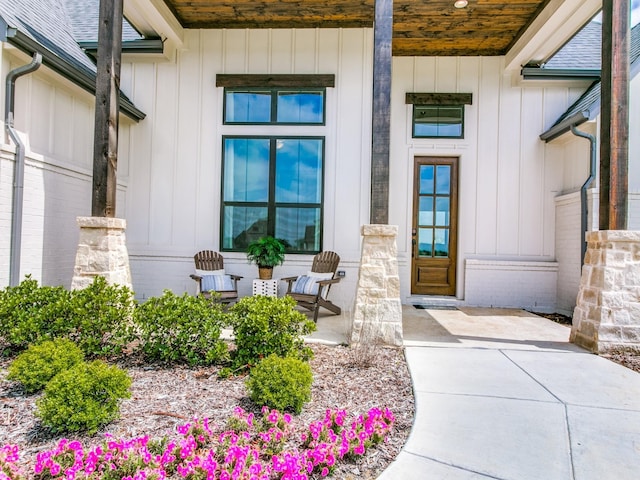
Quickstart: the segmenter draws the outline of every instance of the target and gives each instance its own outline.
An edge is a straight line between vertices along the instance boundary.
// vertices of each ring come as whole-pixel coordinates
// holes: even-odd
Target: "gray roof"
[[[550,128],[541,135],[542,140],[549,141],[564,133],[569,130],[571,125],[577,125],[586,121],[592,120],[600,113],[601,99],[601,81],[596,81],[589,87],[579,99],[567,109]],[[631,29],[630,38],[630,77],[633,78],[640,70],[640,24],[638,24]]]
[[[0,0],[0,15],[9,27],[13,27],[65,61],[88,73],[95,75],[96,69],[94,64],[79,46],[73,35],[73,30],[66,7],[65,0]]]
[[[99,0],[63,0],[66,4],[68,15],[73,28],[73,33],[77,42],[96,42],[98,38]],[[125,18],[122,27],[122,40],[127,41],[138,40],[143,38],[132,26]]]
[[[601,68],[601,46],[602,24],[592,21],[587,24],[561,48],[544,64],[544,68],[555,69],[592,69],[597,70]]]
[[[0,0],[0,41],[10,42],[30,55],[37,51],[43,55],[43,64],[47,66],[93,94],[96,88],[96,66],[79,45],[74,35],[74,25],[69,14],[67,0]],[[125,95],[120,93],[120,105],[122,112],[136,121],[145,117],[144,113],[137,109]]]

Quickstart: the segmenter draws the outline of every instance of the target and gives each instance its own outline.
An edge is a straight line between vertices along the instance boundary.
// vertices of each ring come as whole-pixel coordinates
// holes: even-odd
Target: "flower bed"
[[[137,480],[173,478],[220,480],[260,480],[283,479],[300,480],[328,476],[335,467],[336,463],[346,458],[364,455],[368,448],[381,442],[387,437],[395,420],[391,410],[371,409],[365,414],[349,419],[345,410],[335,411],[327,410],[324,419],[312,423],[298,441],[298,445],[292,447],[291,415],[264,407],[261,420],[237,406],[232,417],[221,427],[217,427],[206,419],[179,425],[174,438],[152,439],[146,436],[129,439],[116,439],[108,434],[105,442],[95,448],[86,448],[80,441],[61,439],[54,449],[38,453],[33,474],[34,478],[75,480],[80,478]],[[21,480],[29,475],[18,466],[19,450],[17,445],[0,446],[0,480]]]

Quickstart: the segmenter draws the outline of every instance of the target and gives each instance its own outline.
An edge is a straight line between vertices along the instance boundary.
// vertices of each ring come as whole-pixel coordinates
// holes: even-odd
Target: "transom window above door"
[[[471,104],[472,94],[442,93],[406,93],[406,103],[412,105],[412,138],[464,138],[464,113],[466,104]]]

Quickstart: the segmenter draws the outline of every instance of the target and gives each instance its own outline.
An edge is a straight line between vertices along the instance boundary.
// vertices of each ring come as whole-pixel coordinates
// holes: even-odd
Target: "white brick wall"
[[[76,222],[76,217],[90,212],[90,204],[91,176],[89,172],[53,164],[27,157],[25,171],[21,266],[20,279],[29,274],[43,284],[70,286],[72,276],[79,231]],[[12,152],[0,150],[0,286],[5,287],[9,282],[13,166],[14,162]]]
[[[556,259],[558,263],[557,311],[566,315],[571,315],[575,306],[581,275],[581,208],[580,191],[556,197]]]
[[[530,261],[514,261],[467,259],[465,263],[465,305],[472,306],[515,308],[521,308],[543,312],[554,312],[556,307],[556,288],[558,273],[558,264],[554,262]]]

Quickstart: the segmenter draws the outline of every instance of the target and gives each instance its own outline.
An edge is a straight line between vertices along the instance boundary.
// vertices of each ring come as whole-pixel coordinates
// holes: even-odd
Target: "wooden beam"
[[[325,87],[335,87],[335,74],[216,74],[216,87],[274,87],[297,88],[314,87],[312,88]]]
[[[628,172],[629,99],[630,3],[626,0],[603,0],[602,15],[602,53],[600,159],[600,197],[599,220],[600,230],[627,230]]]
[[[372,224],[388,224],[389,188],[390,129],[391,85],[393,13],[393,0],[375,0],[374,41],[373,74],[373,100],[371,182],[371,203],[370,220]]]
[[[472,105],[472,93],[406,93],[405,100],[405,104],[426,105]]]
[[[103,217],[114,217],[116,205],[118,129],[119,125],[119,94],[121,50],[123,7],[123,0],[100,0],[98,37],[96,93],[94,136],[93,178],[92,207],[92,216]]]

